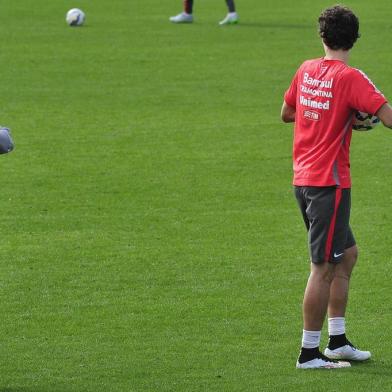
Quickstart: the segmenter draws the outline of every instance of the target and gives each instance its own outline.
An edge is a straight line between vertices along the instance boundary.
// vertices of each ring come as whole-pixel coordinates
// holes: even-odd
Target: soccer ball
[[[5,154],[11,152],[14,148],[14,143],[11,136],[10,131],[10,129],[6,127],[0,126],[0,154]]]
[[[68,25],[73,26],[80,26],[84,23],[85,19],[85,13],[81,10],[77,8],[73,8],[68,11],[66,15],[66,21]]]
[[[367,131],[371,130],[375,127],[380,123],[380,119],[378,117],[371,114],[366,113],[358,111],[354,114],[354,118],[352,126],[353,130],[360,131]]]

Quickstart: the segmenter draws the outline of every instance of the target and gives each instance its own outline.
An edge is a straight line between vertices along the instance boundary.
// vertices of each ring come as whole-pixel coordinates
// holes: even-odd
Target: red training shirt
[[[304,62],[297,71],[289,88],[284,95],[285,102],[296,110],[293,151],[294,185],[301,186],[339,186],[343,188],[351,188],[349,152],[352,130],[353,115],[356,110],[371,114],[375,114],[386,101],[385,97],[381,93],[364,73],[338,60],[328,60],[321,58]]]

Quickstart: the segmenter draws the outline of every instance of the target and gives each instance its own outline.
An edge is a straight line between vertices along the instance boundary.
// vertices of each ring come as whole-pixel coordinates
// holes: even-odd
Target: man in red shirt
[[[319,17],[319,31],[324,47],[325,57],[306,61],[298,69],[285,95],[281,114],[283,122],[295,122],[293,149],[293,161],[295,194],[307,228],[311,261],[311,270],[303,300],[303,333],[302,346],[296,368],[334,368],[349,367],[350,363],[336,360],[361,361],[371,358],[370,352],[357,349],[345,336],[345,316],[351,272],[357,260],[358,250],[349,224],[351,179],[350,175],[349,152],[352,130],[353,114],[358,111],[377,115],[386,127],[392,128],[392,108],[381,93],[364,73],[347,65],[350,51],[359,36],[359,21],[350,9],[342,6],[336,6],[326,9]],[[322,325],[327,312],[328,316],[329,344],[322,355],[319,348]]]

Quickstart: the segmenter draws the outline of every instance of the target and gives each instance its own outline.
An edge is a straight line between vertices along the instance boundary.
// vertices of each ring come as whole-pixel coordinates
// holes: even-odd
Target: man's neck
[[[343,62],[347,64],[349,60],[349,50],[333,50],[328,47],[324,44],[325,55],[325,59],[328,60],[338,60]]]

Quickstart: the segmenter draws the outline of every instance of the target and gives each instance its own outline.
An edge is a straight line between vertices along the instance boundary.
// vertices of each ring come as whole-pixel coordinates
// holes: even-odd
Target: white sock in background
[[[345,334],[345,317],[337,317],[333,318],[328,318],[328,328],[329,334],[330,336],[339,335]]]

